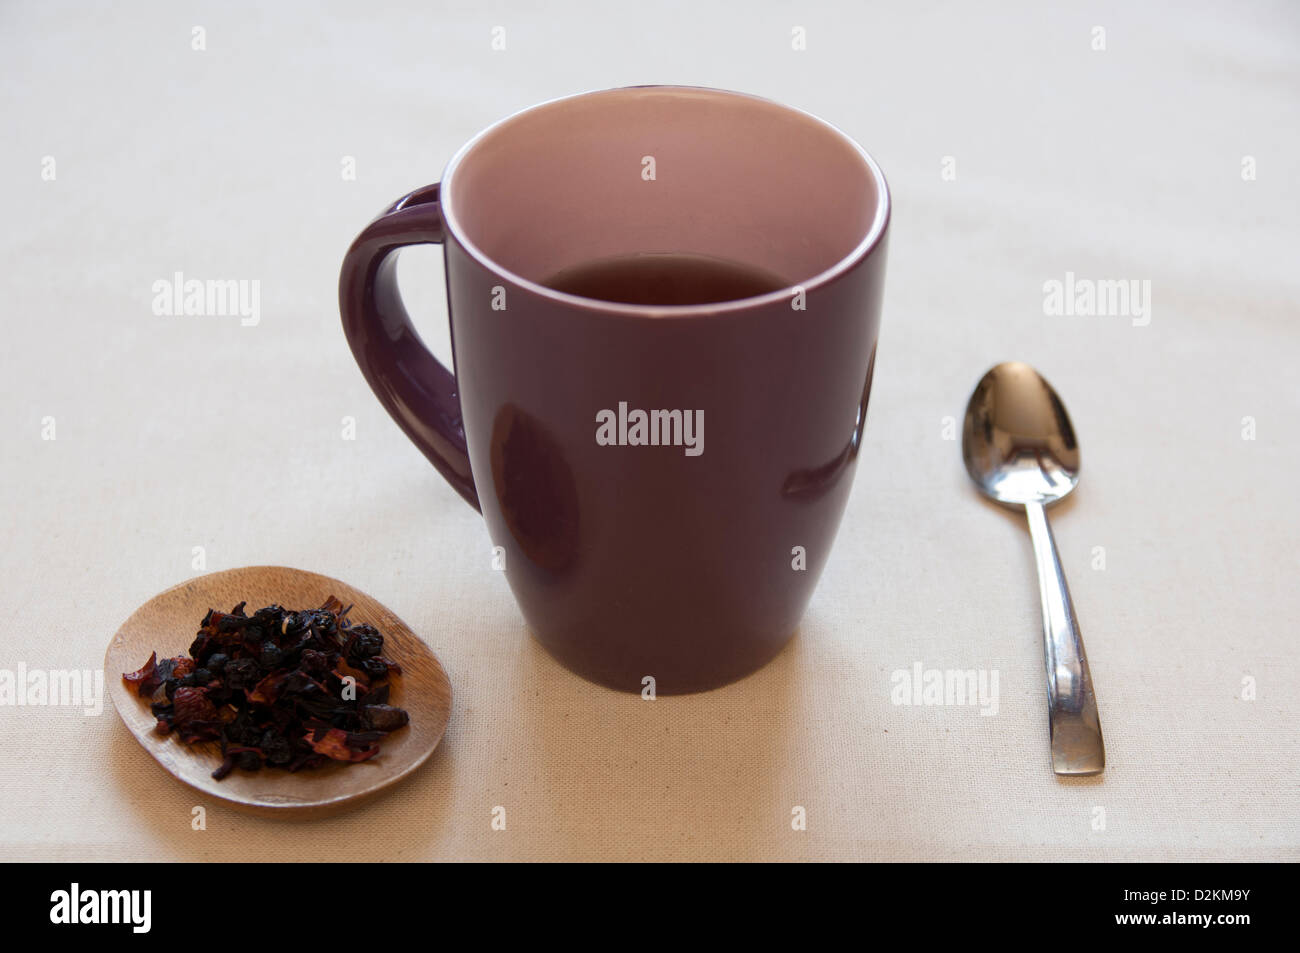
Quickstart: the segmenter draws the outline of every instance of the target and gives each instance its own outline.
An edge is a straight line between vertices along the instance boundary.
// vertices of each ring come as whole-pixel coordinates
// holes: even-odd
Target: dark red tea
[[[644,253],[596,260],[561,270],[543,283],[552,289],[598,300],[639,305],[690,305],[723,302],[759,296],[787,287],[789,283],[775,275],[752,266],[721,258],[681,253]]]

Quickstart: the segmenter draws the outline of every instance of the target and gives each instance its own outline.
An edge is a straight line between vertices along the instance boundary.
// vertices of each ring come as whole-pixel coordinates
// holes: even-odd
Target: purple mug
[[[794,634],[827,558],[847,500],[865,422],[877,342],[890,204],[885,180],[877,164],[846,134],[809,114],[757,97],[705,87],[640,86],[580,94],[525,109],[478,134],[451,159],[440,182],[401,198],[364,229],[344,257],[339,306],[352,352],[383,406],[458,493],[484,515],[495,555],[533,634],[559,661],[582,676],[618,689],[672,694],[713,688],[745,675],[771,659]],[[644,305],[578,296],[547,286],[552,276],[583,263],[646,253],[700,256],[743,264],[780,277],[785,287],[752,297],[699,304]],[[394,251],[419,242],[443,245],[455,374],[431,356],[413,328],[396,287]]]

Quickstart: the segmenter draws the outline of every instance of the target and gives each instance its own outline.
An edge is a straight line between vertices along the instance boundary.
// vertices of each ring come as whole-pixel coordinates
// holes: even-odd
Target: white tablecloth
[[[1297,530],[1300,176],[1300,12],[1294,4],[1147,5],[779,4],[546,5],[545,11],[470,4],[190,5],[158,2],[99,9],[31,3],[0,9],[0,231],[2,512],[0,670],[99,668],[108,638],[139,603],[199,570],[274,562],[340,576],[386,603],[428,640],[452,676],[457,701],[445,742],[418,776],[362,810],[306,825],[248,818],[165,777],[108,707],[98,716],[65,707],[0,704],[0,857],[65,859],[1264,859],[1300,859]],[[350,239],[389,199],[435,179],[455,149],[479,128],[528,104],[579,90],[654,81],[719,86],[762,94],[818,113],[856,137],[880,160],[894,191],[893,233],[875,389],[856,484],[835,549],[796,640],[765,670],[722,691],[650,702],[595,687],[566,672],[533,642],[491,557],[486,529],[385,416],[350,357],[336,314],[337,265]],[[1084,453],[1080,491],[1051,514],[1093,666],[1109,759],[1103,778],[1060,781],[1049,771],[1039,610],[1028,536],[1018,518],[979,499],[963,472],[954,421],[986,367],[1013,357],[1036,364],[1066,398]],[[175,275],[260,281],[259,322],[154,314],[154,284]],[[998,673],[997,714],[969,706],[895,705],[893,672],[921,668]],[[1078,279],[1150,282],[1149,314],[1047,315],[1044,284]],[[400,270],[427,338],[449,357],[438,251],[408,252]],[[207,807],[206,831],[192,830],[193,806]]]

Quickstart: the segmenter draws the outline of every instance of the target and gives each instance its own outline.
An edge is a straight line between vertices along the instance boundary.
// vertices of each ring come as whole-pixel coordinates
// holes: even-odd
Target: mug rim
[[[835,125],[810,112],[762,96],[715,87],[674,84],[635,84],[626,86],[592,89],[553,98],[520,109],[494,122],[477,133],[458,149],[445,168],[439,186],[439,206],[445,229],[468,254],[489,271],[534,294],[566,306],[606,314],[636,317],[693,317],[746,311],[788,299],[796,288],[809,292],[833,282],[871,254],[883,239],[890,219],[891,199],[885,176],[875,159],[851,136]],[[522,276],[507,268],[485,253],[467,237],[456,216],[453,185],[455,171],[477,144],[501,127],[523,115],[555,104],[598,94],[637,89],[702,91],[764,103],[795,114],[820,125],[847,145],[863,160],[876,188],[877,202],[870,227],[862,238],[846,255],[829,267],[803,282],[792,283],[774,291],[746,298],[711,303],[676,305],[642,305],[591,298],[557,290]]]

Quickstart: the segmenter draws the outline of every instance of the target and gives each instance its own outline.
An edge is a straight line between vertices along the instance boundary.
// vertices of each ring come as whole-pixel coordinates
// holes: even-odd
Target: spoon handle
[[[1043,613],[1051,746],[1053,769],[1057,775],[1094,775],[1103,772],[1105,761],[1104,749],[1090,671],[1068,588],[1045,510],[1041,503],[1030,503],[1025,506],[1036,559]]]

